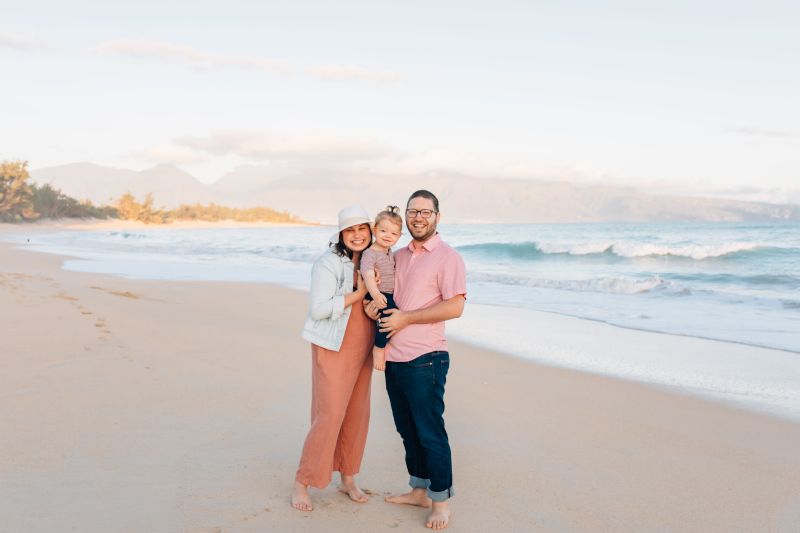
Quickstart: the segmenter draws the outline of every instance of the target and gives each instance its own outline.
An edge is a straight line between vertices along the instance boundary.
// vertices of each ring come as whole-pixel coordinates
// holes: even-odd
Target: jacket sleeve
[[[315,262],[312,268],[310,294],[310,314],[313,320],[333,319],[337,319],[344,313],[344,295],[336,295],[339,282],[334,266],[329,260],[322,259]]]

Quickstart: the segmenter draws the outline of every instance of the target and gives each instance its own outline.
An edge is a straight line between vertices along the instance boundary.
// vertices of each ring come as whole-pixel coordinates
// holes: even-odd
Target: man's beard
[[[428,223],[425,233],[419,236],[416,235],[412,224],[410,227],[407,223],[407,227],[413,239],[419,241],[425,241],[433,235],[436,231],[436,223]]]

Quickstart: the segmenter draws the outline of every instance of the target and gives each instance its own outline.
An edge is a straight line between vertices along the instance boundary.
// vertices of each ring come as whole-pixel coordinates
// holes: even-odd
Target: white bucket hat
[[[367,224],[371,223],[371,218],[365,209],[358,205],[354,205],[343,208],[338,214],[338,231],[330,237],[330,242],[334,244],[338,243],[340,231],[353,226],[366,223]]]

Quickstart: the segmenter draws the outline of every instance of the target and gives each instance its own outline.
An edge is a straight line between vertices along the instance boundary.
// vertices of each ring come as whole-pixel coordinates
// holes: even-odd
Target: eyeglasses
[[[419,210],[415,209],[407,209],[405,212],[407,218],[411,218],[411,219],[415,218],[419,214],[423,218],[427,219],[431,217],[436,211],[428,209]]]

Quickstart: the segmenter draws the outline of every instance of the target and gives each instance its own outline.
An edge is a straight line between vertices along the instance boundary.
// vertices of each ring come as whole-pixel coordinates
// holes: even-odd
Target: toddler
[[[373,364],[375,369],[381,371],[385,370],[385,357],[384,348],[388,342],[387,333],[380,332],[380,319],[385,316],[385,310],[397,308],[393,299],[395,262],[391,247],[396,244],[401,235],[403,222],[397,206],[389,206],[376,216],[373,228],[375,239],[374,243],[361,254],[360,271],[368,291],[367,299],[371,299],[376,302],[381,309],[376,332],[373,350]],[[376,283],[375,270],[378,271],[380,284]]]

